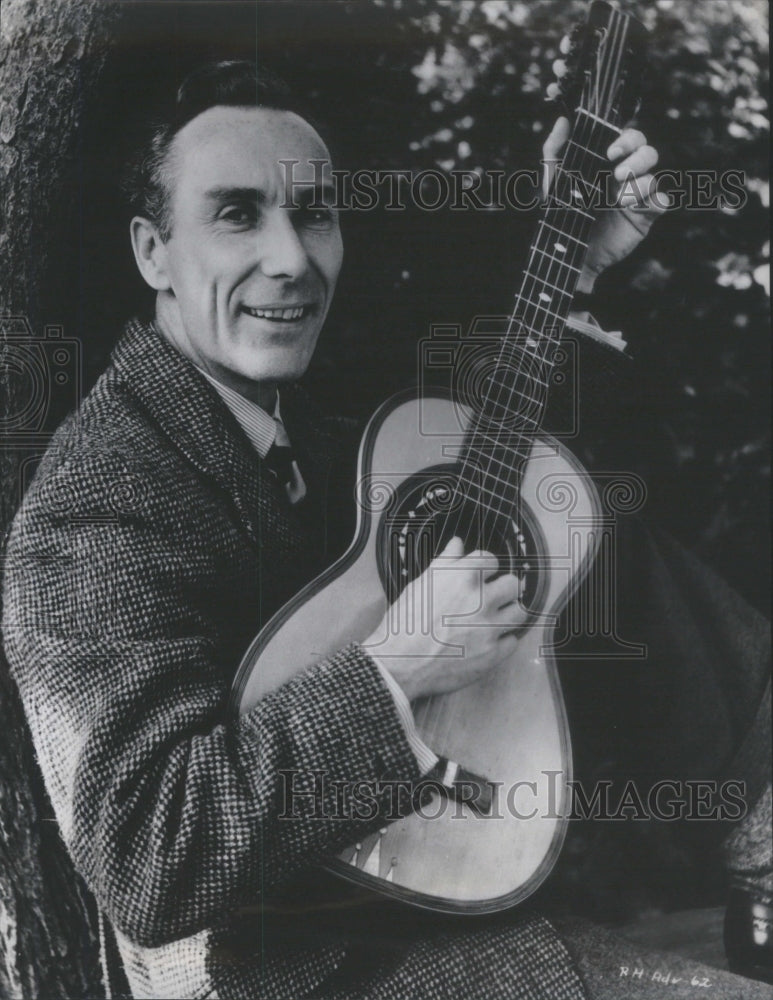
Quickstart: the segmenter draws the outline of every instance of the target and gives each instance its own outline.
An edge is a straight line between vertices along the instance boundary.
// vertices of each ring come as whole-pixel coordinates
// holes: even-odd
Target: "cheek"
[[[331,273],[329,279],[332,285],[336,283],[342,265],[344,253],[343,250],[343,242],[340,230],[338,230],[336,239],[334,245],[331,250]]]
[[[336,230],[336,232],[327,234],[316,241],[314,246],[310,248],[310,254],[318,271],[322,274],[328,286],[335,286],[341,267],[343,258],[343,245],[340,230]]]

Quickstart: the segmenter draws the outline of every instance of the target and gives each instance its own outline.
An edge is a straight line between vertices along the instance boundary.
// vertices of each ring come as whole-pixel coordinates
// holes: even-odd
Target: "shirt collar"
[[[281,421],[280,402],[278,391],[273,416],[269,415],[265,410],[230,387],[225,385],[197,366],[197,369],[213,387],[232,414],[261,458],[265,458],[275,439],[277,431],[277,420]]]

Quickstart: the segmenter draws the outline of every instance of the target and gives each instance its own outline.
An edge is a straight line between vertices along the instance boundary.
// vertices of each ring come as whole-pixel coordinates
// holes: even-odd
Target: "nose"
[[[287,211],[278,208],[269,214],[271,216],[261,234],[262,243],[260,264],[262,272],[268,277],[296,279],[304,273],[308,264],[307,252]]]

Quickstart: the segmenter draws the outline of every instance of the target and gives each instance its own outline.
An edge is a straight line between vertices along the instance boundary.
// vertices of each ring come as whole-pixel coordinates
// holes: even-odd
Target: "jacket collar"
[[[257,455],[233,416],[215,391],[188,360],[176,350],[150,324],[134,319],[127,324],[125,333],[113,351],[113,365],[123,384],[166,436],[202,474],[212,479],[231,496],[250,537],[257,543],[260,536],[260,519],[266,517],[283,519],[288,516],[286,499]],[[326,476],[334,441],[312,418],[305,395],[295,387],[282,390],[282,410],[307,483],[319,488]]]

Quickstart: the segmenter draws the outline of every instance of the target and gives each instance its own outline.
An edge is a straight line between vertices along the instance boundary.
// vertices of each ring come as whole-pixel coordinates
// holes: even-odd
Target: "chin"
[[[297,363],[295,364],[272,365],[266,366],[262,365],[258,368],[246,366],[237,373],[242,377],[256,383],[267,382],[284,383],[293,382],[302,377],[308,367],[308,363]]]
[[[304,374],[308,367],[312,352],[282,351],[266,351],[259,364],[245,364],[243,370],[244,374],[256,381],[268,381],[285,382],[297,380]]]

